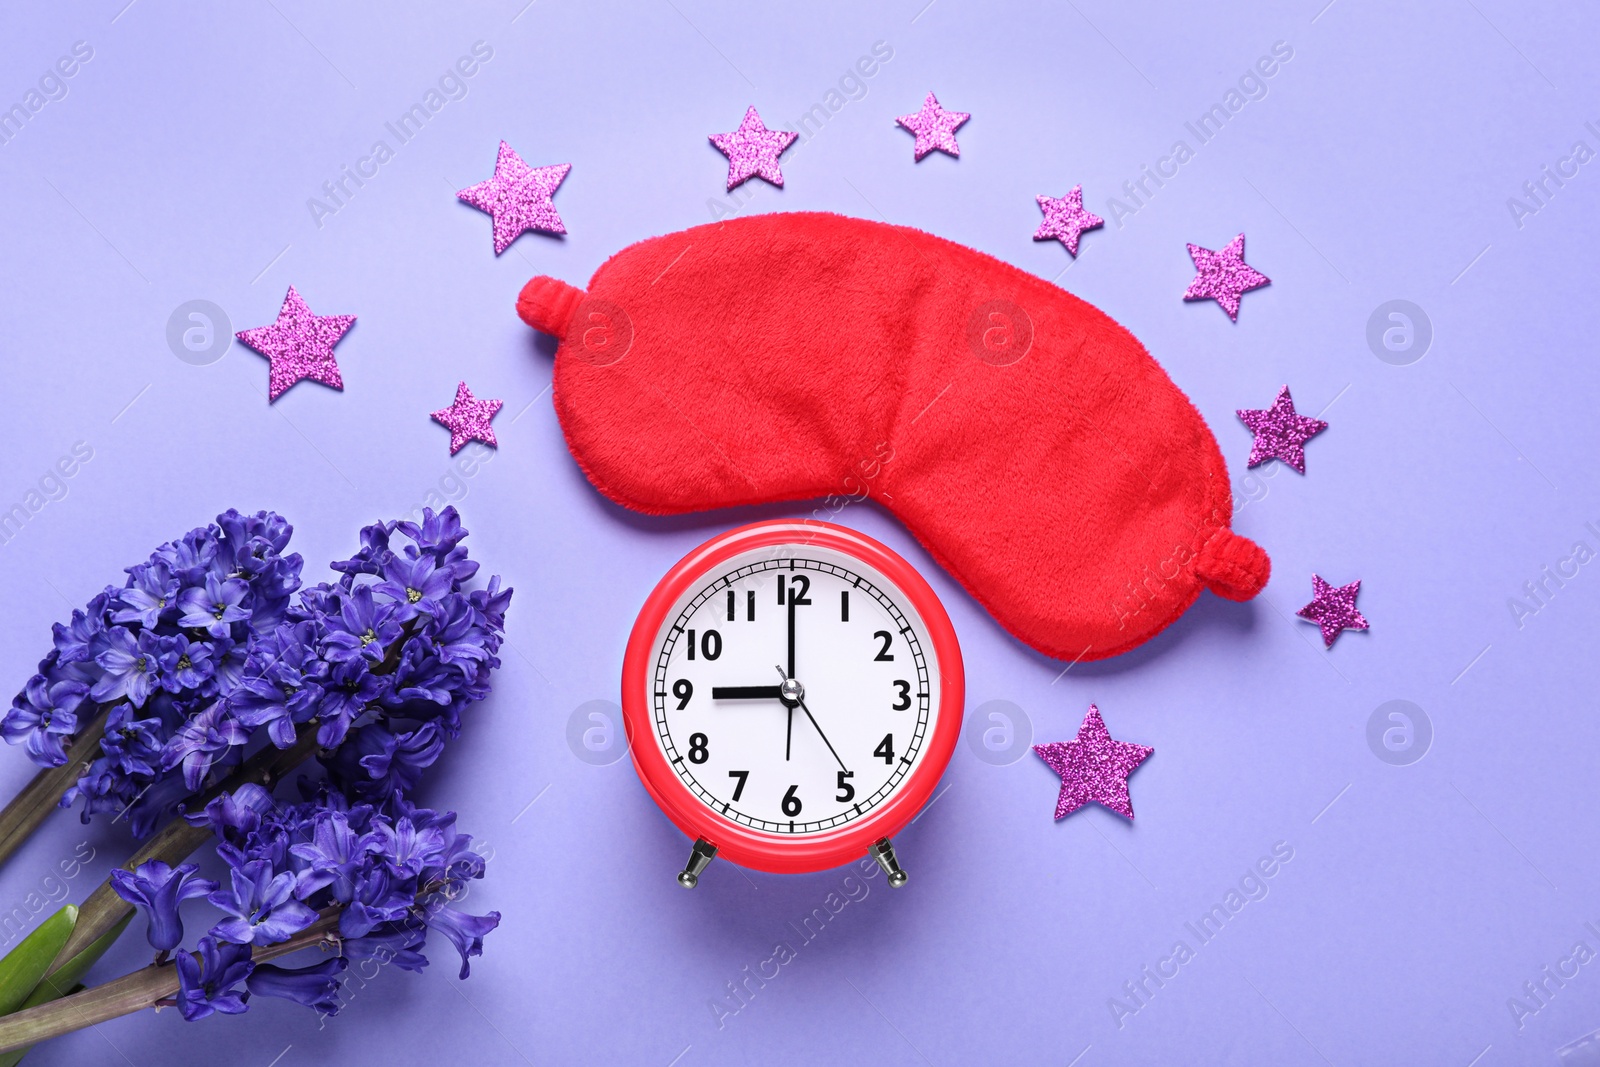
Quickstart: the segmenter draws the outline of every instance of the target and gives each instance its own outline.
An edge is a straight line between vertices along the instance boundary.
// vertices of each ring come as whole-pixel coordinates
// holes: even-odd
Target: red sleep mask
[[[1233,504],[1222,456],[1201,415],[1133,336],[1104,313],[1052,284],[979,252],[917,230],[823,213],[786,213],[724,221],[642,241],[616,254],[596,271],[586,292],[547,276],[528,281],[517,302],[521,318],[558,339],[552,396],[569,448],[590,481],[607,497],[640,513],[669,514],[768,502],[869,496],[888,508],[1007,630],[1058,660],[1099,659],[1131,649],[1170,625],[1205,588],[1231,600],[1248,600],[1266,584],[1271,565],[1263,549],[1229,530]]]

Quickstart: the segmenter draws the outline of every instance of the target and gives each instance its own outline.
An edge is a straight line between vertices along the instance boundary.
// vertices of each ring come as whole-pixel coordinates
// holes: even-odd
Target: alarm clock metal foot
[[[889,838],[883,838],[868,848],[869,854],[879,865],[888,877],[888,883],[891,888],[902,888],[908,880],[908,876],[898,862],[892,842]]]
[[[696,840],[689,859],[684,869],[677,876],[678,883],[686,889],[692,889],[696,887],[699,875],[707,868],[717,854],[717,849],[702,838]]]

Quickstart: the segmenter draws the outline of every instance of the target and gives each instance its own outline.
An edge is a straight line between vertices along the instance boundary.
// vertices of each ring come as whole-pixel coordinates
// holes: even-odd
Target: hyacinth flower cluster
[[[148,1004],[175,1003],[186,1018],[243,1011],[251,995],[287,997],[329,1013],[337,1010],[338,973],[352,960],[375,959],[419,971],[428,930],[436,931],[461,952],[461,977],[500,915],[473,916],[454,907],[485,865],[454,826],[454,815],[416,806],[408,796],[461,728],[465,707],[488,696],[511,594],[495,576],[482,589],[465,589],[478,570],[462,543],[467,535],[453,507],[415,523],[383,523],[363,528],[359,552],[333,564],[337,579],[299,590],[299,558],[286,556],[272,604],[253,587],[227,601],[215,618],[243,648],[234,671],[211,687],[179,690],[183,702],[163,700],[151,689],[137,708],[126,692],[107,697],[105,736],[74,792],[86,799],[85,817],[119,799],[130,813],[159,790],[161,802],[146,807],[138,828],[146,832],[167,812],[180,812],[84,906],[96,919],[73,932],[56,965],[77,945],[116,935],[119,912],[94,905],[101,893],[145,914],[157,963],[124,979],[152,991]],[[143,1007],[124,988],[115,998],[89,990],[0,1019],[0,1047],[12,1047]],[[59,629],[93,647],[114,624],[123,592],[108,589],[104,600]],[[191,951],[184,951],[180,908],[203,897],[222,914]],[[180,559],[210,559],[208,540],[227,541],[231,511],[215,527],[190,534]],[[300,776],[296,803],[273,797],[272,789],[293,766],[315,753],[321,774]],[[315,944],[338,948],[336,955],[308,968],[285,969],[267,961]],[[209,839],[228,874],[218,882],[201,877],[198,864],[180,862]],[[178,636],[200,639],[166,604],[151,604],[154,637],[171,621]],[[43,723],[20,723],[14,739],[48,753]],[[280,554],[289,528],[273,515],[274,550]],[[59,638],[47,669],[64,659]],[[149,579],[130,570],[129,590]],[[48,1014],[72,1002],[71,1017]]]
[[[65,623],[53,626],[54,644],[0,723],[5,741],[24,745],[31,760],[44,768],[68,763],[66,747],[77,735],[101,736],[97,756],[61,800],[64,806],[83,796],[85,820],[98,811],[126,814],[137,836],[145,836],[200,785],[186,780],[174,757],[191,722],[217,720],[231,694],[245,678],[252,644],[280,624],[301,581],[301,556],[283,553],[293,528],[271,511],[246,516],[231,509],[209,524],[157,548],[145,562],[128,568],[124,587],[108,586]],[[212,765],[219,773],[239,759],[236,749]]]

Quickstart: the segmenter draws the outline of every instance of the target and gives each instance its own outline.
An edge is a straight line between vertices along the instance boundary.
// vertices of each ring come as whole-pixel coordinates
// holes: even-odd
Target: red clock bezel
[[[648,597],[630,633],[622,670],[622,708],[634,766],[647,791],[672,822],[691,839],[702,838],[718,849],[717,855],[739,865],[774,873],[806,873],[828,869],[865,856],[870,845],[903,829],[930,798],[951,757],[959,737],[964,709],[964,670],[958,641],[948,616],[930,585],[903,558],[876,540],[848,528],[813,520],[770,520],[734,528],[698,546],[671,568]],[[650,699],[650,660],[657,636],[678,598],[723,562],[740,553],[781,544],[814,545],[844,553],[874,568],[898,587],[924,622],[940,682],[940,711],[923,753],[897,792],[877,810],[834,831],[789,839],[763,834],[719,816],[692,793],[671,768],[656,739]]]

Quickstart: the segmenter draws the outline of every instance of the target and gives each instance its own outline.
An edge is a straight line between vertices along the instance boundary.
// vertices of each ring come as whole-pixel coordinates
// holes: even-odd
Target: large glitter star
[[[1326,647],[1331,647],[1343,629],[1369,630],[1369,623],[1354,604],[1360,589],[1360,579],[1343,587],[1334,587],[1314,573],[1313,577],[1314,599],[1297,612],[1298,616],[1318,623]]]
[[[1130,819],[1134,818],[1126,778],[1153,752],[1153,748],[1112,739],[1096,706],[1091,705],[1074,741],[1034,745],[1032,750],[1062,778],[1054,818],[1060,819],[1093,800]]]
[[[318,316],[313,314],[294,287],[290,286],[274,324],[238,331],[235,338],[269,359],[269,402],[275,400],[298,381],[308,378],[342,391],[342,379],[332,348],[357,319],[352,315]]]
[[[785,182],[779,165],[779,156],[796,140],[797,132],[767,129],[754,106],[750,106],[739,128],[735,131],[710,135],[709,140],[730,159],[726,187],[729,191],[753,176],[757,176],[781,188]]]
[[[1232,320],[1236,322],[1242,293],[1267,285],[1271,280],[1248,265],[1243,260],[1245,235],[1241,233],[1220,252],[1209,250],[1191,243],[1186,246],[1198,272],[1182,298],[1188,300],[1215,299]]]
[[[522,233],[532,230],[565,235],[566,229],[553,204],[552,197],[571,169],[571,164],[529,167],[507,142],[501,140],[493,178],[475,184],[457,192],[458,199],[490,214],[493,219],[493,241],[496,255],[501,254]]]
[[[1077,256],[1080,236],[1084,231],[1104,226],[1104,219],[1083,208],[1082,189],[1078,184],[1063,199],[1040,195],[1035,198],[1044,214],[1044,219],[1032,238],[1036,241],[1054,238],[1059,239],[1072,256]]]
[[[1318,419],[1297,415],[1288,386],[1284,384],[1271,408],[1263,410],[1253,409],[1240,409],[1235,413],[1253,432],[1254,438],[1247,466],[1254,468],[1269,459],[1277,459],[1288,464],[1301,474],[1305,473],[1304,444],[1309,438],[1328,428],[1328,423]]]
[[[958,158],[961,152],[953,132],[970,118],[970,114],[947,111],[940,106],[934,94],[930,90],[920,111],[915,114],[898,117],[896,121],[898,125],[915,134],[914,160],[919,161],[936,148]]]
[[[497,447],[497,440],[490,423],[503,404],[500,399],[484,400],[476,399],[466,383],[461,381],[458,386],[453,404],[448,408],[432,412],[431,417],[451,430],[451,455],[455,454],[470,440],[477,440],[490,446]]]

